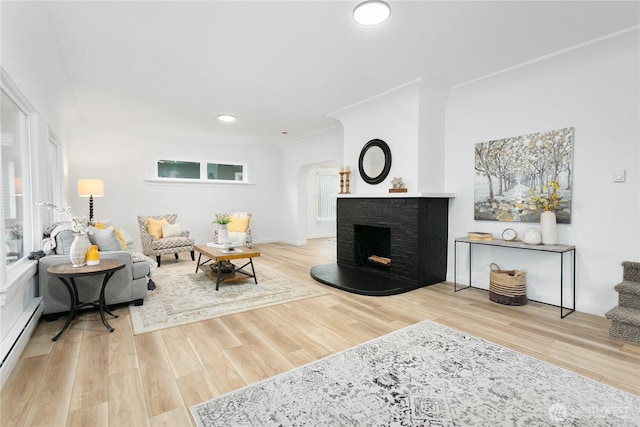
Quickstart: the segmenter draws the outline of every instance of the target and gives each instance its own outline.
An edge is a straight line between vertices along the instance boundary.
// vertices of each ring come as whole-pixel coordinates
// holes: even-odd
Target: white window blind
[[[319,221],[330,221],[336,219],[336,207],[337,195],[339,187],[339,177],[335,175],[317,173],[316,178],[316,186],[317,202],[316,219]]]

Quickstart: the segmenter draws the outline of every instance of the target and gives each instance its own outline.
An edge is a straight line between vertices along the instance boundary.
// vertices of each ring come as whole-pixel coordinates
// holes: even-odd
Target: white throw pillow
[[[180,227],[178,223],[174,224],[171,224],[167,222],[165,222],[162,226],[162,234],[163,238],[172,237],[179,237],[181,236],[181,232]]]

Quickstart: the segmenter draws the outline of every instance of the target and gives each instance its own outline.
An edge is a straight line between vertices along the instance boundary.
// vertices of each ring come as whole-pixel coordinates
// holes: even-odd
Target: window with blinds
[[[336,204],[339,185],[339,176],[335,175],[318,173],[316,176],[316,219],[319,221],[332,221],[336,220]]]

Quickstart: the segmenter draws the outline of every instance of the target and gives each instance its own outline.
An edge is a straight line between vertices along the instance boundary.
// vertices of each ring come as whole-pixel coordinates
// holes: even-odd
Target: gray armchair
[[[155,256],[159,268],[161,264],[161,255],[174,254],[177,260],[179,252],[190,252],[192,261],[195,261],[194,250],[194,239],[189,237],[189,231],[180,230],[178,234],[165,237],[165,234],[160,234],[159,238],[152,236],[149,231],[149,219],[160,220],[164,219],[169,225],[176,226],[177,214],[166,215],[138,216],[143,253],[149,257]]]

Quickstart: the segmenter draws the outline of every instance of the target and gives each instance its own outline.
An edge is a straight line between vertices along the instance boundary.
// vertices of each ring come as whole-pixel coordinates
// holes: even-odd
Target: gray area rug
[[[637,426],[640,418],[640,398],[500,346],[430,321],[424,321],[351,349],[191,407],[191,413],[198,426],[468,426],[547,426],[552,425]]]
[[[257,286],[252,279],[221,284],[219,290],[215,291],[215,282],[202,272],[195,273],[196,264],[192,262],[181,262],[174,264],[164,264],[152,277],[157,286],[155,290],[149,291],[142,306],[129,306],[134,335],[227,315],[273,305],[326,294],[318,288],[300,283],[269,268],[255,265],[258,282]]]

